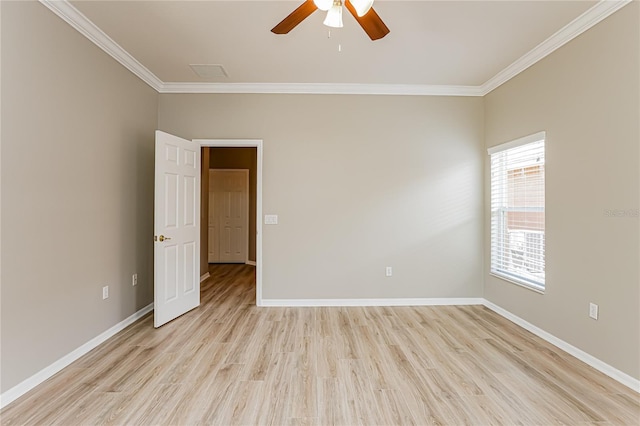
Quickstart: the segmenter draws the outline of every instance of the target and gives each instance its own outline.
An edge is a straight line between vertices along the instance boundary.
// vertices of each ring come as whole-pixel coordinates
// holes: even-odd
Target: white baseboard
[[[148,313],[153,310],[153,302],[89,341],[38,372],[0,395],[0,409],[12,402],[49,378],[116,334]]]
[[[245,263],[245,264],[253,266],[257,266],[257,262],[255,261],[247,260]]]
[[[210,277],[210,273],[208,272],[207,272],[201,276],[200,279],[200,283],[204,282],[206,280]]]
[[[635,391],[640,393],[640,381],[574,346],[560,339],[532,324],[483,298],[393,298],[391,299],[262,299],[260,306],[271,307],[345,307],[368,306],[438,306],[461,305],[483,305],[505,318],[529,331],[615,380]]]
[[[262,299],[261,306],[270,307],[345,307],[368,306],[437,306],[460,305],[483,305],[484,299],[480,298],[391,298],[389,299]]]
[[[491,302],[485,299],[483,305],[500,315],[534,334],[587,364],[606,375],[635,391],[640,393],[640,380],[636,379],[629,375],[615,368],[593,356],[547,332]]]
[[[272,307],[333,307],[378,306],[437,306],[460,305],[482,305],[529,331],[601,372],[640,394],[640,381],[560,339],[519,317],[485,299],[479,298],[393,298],[391,299],[263,299],[261,306]],[[42,370],[0,395],[0,409],[17,399],[105,341],[153,310],[153,302],[89,341]],[[208,273],[202,276],[208,278]]]

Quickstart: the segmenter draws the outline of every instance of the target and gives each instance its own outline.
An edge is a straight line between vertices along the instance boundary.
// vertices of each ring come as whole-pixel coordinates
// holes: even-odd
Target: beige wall
[[[486,96],[486,143],[488,147],[543,130],[547,132],[546,159],[546,293],[541,295],[485,274],[485,298],[635,378],[640,378],[640,246],[638,217],[608,217],[606,210],[639,209],[640,175],[639,147],[640,41],[639,3],[624,8],[534,66]],[[588,317],[589,301],[599,305],[600,317],[597,322]],[[485,212],[488,218],[489,195],[488,173],[485,173]],[[489,247],[487,242],[484,258],[488,272]]]
[[[373,96],[233,95],[158,95],[40,4],[0,2],[1,16],[2,139],[1,272],[2,393],[55,361],[152,301],[153,247],[153,131],[157,127],[185,138],[248,138],[264,140],[264,213],[280,215],[280,225],[264,227],[264,298],[361,298],[482,297],[483,265],[488,264],[488,209],[486,147],[541,130],[547,130],[547,292],[542,296],[484,274],[484,297],[634,377],[640,378],[640,246],[638,218],[605,216],[605,210],[638,208],[640,196],[639,61],[639,4],[630,5],[484,98]],[[599,303],[602,314],[597,322],[587,318],[588,302]],[[111,298],[101,301],[101,286],[111,286]],[[384,278],[384,266],[394,266],[394,277]],[[131,273],[139,273],[139,286],[131,287]]]
[[[3,2],[2,6],[2,184],[2,296],[1,317],[2,337],[1,392],[6,391],[152,302],[154,130],[157,122],[157,95],[154,91],[42,5],[35,2]],[[110,298],[103,302],[100,288],[110,285]],[[138,272],[138,287],[131,287],[131,274]]]
[[[237,95],[180,95],[160,94],[159,129],[187,138],[243,138],[264,140],[263,189],[263,214],[279,214],[279,225],[263,226],[263,293],[265,299],[475,297],[482,296],[482,230],[483,100],[478,98],[375,96]],[[394,266],[394,277],[384,277],[385,266]]]
[[[248,260],[256,262],[256,210],[257,170],[257,152],[256,148],[238,147],[240,148],[209,148],[211,158],[210,169],[245,169],[249,170],[249,218],[248,241]],[[202,204],[203,208],[207,208],[209,206]]]

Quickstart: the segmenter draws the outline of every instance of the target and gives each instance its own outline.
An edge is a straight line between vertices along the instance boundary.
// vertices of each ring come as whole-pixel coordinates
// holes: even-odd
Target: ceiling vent
[[[222,65],[216,64],[191,64],[189,65],[196,74],[200,77],[205,79],[220,78],[227,78],[228,74]]]

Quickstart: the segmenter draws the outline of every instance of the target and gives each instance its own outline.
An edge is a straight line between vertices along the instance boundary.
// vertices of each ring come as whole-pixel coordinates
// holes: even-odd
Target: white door
[[[154,326],[158,327],[200,305],[200,284],[199,280],[200,258],[199,253],[201,152],[199,143],[187,140],[156,130],[155,165],[154,263]]]
[[[208,263],[217,263],[220,261],[219,250],[219,240],[218,223],[215,208],[215,193],[212,184],[212,179],[211,172],[210,170],[209,189],[208,223]]]
[[[248,170],[215,170],[210,170],[210,190],[209,197],[210,201],[209,224],[209,262],[232,263],[243,263],[247,262],[248,240],[248,201],[249,197],[248,180]]]

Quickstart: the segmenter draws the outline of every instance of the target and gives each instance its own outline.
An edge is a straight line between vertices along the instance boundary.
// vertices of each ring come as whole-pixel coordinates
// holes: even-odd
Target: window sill
[[[544,288],[540,288],[529,283],[522,282],[517,280],[512,277],[493,272],[490,272],[490,275],[500,279],[519,286],[539,294],[545,294]]]

